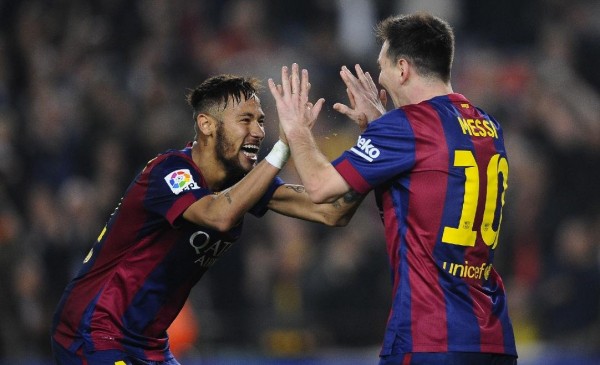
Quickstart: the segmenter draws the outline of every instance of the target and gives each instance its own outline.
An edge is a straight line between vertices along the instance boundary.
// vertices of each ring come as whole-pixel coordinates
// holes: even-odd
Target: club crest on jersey
[[[164,178],[173,193],[177,195],[184,191],[197,189],[201,188],[196,184],[191,174],[189,169],[180,169],[167,174]]]
[[[351,148],[351,151],[368,161],[371,162],[375,159],[380,155],[380,150],[372,144],[370,139],[366,139],[359,136],[356,146]]]

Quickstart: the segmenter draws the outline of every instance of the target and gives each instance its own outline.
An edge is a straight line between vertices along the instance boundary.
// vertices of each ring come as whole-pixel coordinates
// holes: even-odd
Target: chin
[[[246,173],[250,171],[257,165],[258,161],[259,160],[252,160],[248,159],[243,153],[239,161],[239,167],[244,170],[245,170]]]

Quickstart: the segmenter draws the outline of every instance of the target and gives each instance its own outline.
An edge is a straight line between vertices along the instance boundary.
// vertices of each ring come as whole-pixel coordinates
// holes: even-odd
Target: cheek
[[[383,71],[382,70],[379,74],[378,82],[381,87],[385,87],[386,83],[386,79],[385,75]]]

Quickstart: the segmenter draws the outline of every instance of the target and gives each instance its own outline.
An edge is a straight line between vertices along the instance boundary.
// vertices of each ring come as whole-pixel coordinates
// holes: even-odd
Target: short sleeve
[[[415,156],[415,144],[413,132],[402,110],[396,109],[369,124],[364,133],[360,135],[355,145],[331,163],[354,190],[360,193],[365,193],[382,184],[409,170],[414,166]]]
[[[177,155],[171,155],[161,160],[152,166],[148,166],[139,179],[141,183],[146,182],[147,186],[147,192],[144,199],[144,207],[149,211],[165,218],[171,225],[175,225],[176,221],[191,204],[203,197],[213,193],[207,188],[202,186],[202,177],[188,159]]]

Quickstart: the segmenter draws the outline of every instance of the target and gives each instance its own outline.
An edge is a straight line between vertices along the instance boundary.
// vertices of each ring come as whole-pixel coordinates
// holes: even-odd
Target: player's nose
[[[255,120],[252,124],[251,129],[251,135],[256,138],[258,138],[262,140],[265,136],[265,132],[264,127],[260,122],[256,121]]]

